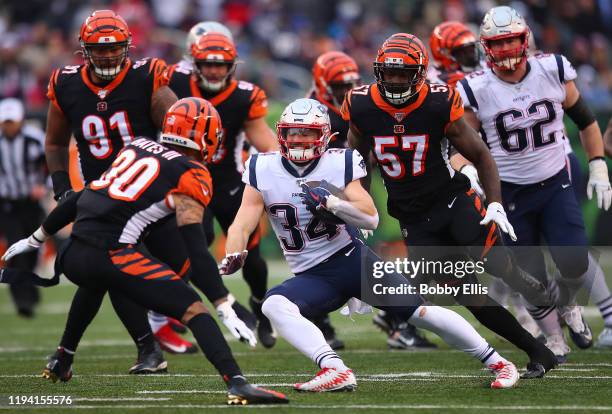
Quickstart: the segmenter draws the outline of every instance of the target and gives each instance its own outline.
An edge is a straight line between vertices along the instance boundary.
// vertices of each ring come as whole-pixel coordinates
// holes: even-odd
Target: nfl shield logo
[[[107,103],[103,101],[97,103],[97,111],[100,112],[105,112],[107,109]]]
[[[395,118],[399,123],[403,119],[405,115],[402,113],[395,113]]]
[[[108,91],[103,89],[98,92],[98,93],[99,98],[101,99],[105,99],[106,96],[108,92]]]

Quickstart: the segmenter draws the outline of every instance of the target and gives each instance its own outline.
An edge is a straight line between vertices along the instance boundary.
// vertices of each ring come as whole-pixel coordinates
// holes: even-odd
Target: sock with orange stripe
[[[195,316],[188,322],[188,326],[206,357],[222,376],[226,378],[231,378],[237,375],[242,375],[241,371],[231,352],[231,351],[219,327],[211,315],[207,313],[203,313]]]

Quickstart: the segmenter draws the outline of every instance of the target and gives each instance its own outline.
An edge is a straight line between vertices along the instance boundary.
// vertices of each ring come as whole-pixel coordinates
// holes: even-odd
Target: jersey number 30
[[[99,190],[108,187],[108,192],[109,196],[115,199],[132,202],[137,199],[153,182],[158,175],[160,170],[159,161],[152,157],[143,158],[136,160],[136,153],[132,150],[125,150],[120,153],[111,166],[99,179],[92,182],[90,186],[94,190]]]

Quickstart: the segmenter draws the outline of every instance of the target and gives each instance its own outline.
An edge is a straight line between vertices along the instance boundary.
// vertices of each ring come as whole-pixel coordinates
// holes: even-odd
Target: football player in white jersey
[[[497,163],[502,183],[502,195],[508,215],[519,239],[515,242],[505,239],[510,246],[538,246],[543,235],[561,275],[559,291],[563,302],[572,304],[579,286],[591,285],[592,298],[596,303],[611,297],[599,266],[588,254],[588,245],[582,216],[573,192],[567,170],[564,144],[565,136],[563,118],[564,112],[578,125],[583,145],[588,156],[590,172],[587,193],[590,199],[595,191],[599,207],[607,210],[612,202],[612,194],[605,161],[601,133],[591,112],[582,99],[574,83],[576,72],[564,56],[543,54],[528,57],[529,29],[524,19],[511,7],[502,6],[491,9],[485,16],[479,32],[489,67],[471,74],[459,82],[457,86],[465,102],[467,119],[482,135]],[[562,315],[568,325],[572,339],[579,347],[589,347],[592,343],[592,335],[577,306],[563,307]],[[545,265],[540,250],[530,248],[522,250],[515,249],[520,264],[532,274],[545,279]],[[557,322],[542,328],[547,338],[547,344],[562,361],[569,350]],[[542,309],[542,318],[554,308]]]
[[[371,265],[380,259],[356,237],[351,229],[376,229],[378,222],[378,213],[371,197],[361,185],[359,179],[366,175],[365,162],[359,153],[350,149],[326,149],[331,135],[329,117],[324,106],[317,101],[309,99],[297,99],[285,109],[277,126],[280,152],[254,154],[247,162],[243,178],[246,185],[240,209],[228,232],[225,257],[219,267],[222,274],[231,274],[241,267],[247,254],[247,241],[264,210],[268,215],[288,263],[295,276],[268,291],[262,309],[279,334],[322,369],[312,380],[293,386],[298,391],[320,392],[356,389],[355,375],[326,342],[320,330],[306,318],[336,310],[352,298],[362,298],[362,280],[371,280],[371,274],[362,274],[362,269],[372,269]],[[423,306],[423,299],[418,295],[405,294],[395,306],[379,306],[387,311],[398,313],[415,326],[432,331],[448,343],[479,359],[497,375],[491,388],[510,388],[519,380],[516,367],[497,353],[462,317],[450,310],[435,306]],[[384,275],[385,285],[398,287],[409,282],[397,272]],[[328,190],[335,187],[341,190],[342,196],[335,196]]]

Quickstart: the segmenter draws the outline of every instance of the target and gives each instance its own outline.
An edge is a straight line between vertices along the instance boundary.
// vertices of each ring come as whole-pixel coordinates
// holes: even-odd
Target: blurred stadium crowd
[[[229,26],[234,34],[241,58],[245,63],[239,66],[240,76],[258,83],[265,89],[271,99],[285,102],[303,95],[310,85],[310,68],[316,56],[325,51],[333,49],[344,50],[354,57],[362,69],[365,81],[371,80],[370,67],[377,46],[390,34],[400,31],[411,32],[426,40],[434,26],[444,20],[458,20],[477,25],[487,9],[500,3],[492,0],[304,0],[300,1],[262,0],[86,0],[29,0],[1,2],[0,7],[0,98],[15,97],[24,100],[28,117],[44,121],[47,107],[46,87],[52,68],[81,63],[81,56],[75,53],[78,49],[77,33],[81,22],[94,9],[111,8],[126,18],[133,35],[132,57],[154,56],[165,58],[170,64],[180,60],[184,51],[185,33],[193,24],[203,20],[218,20]],[[539,50],[565,54],[578,70],[578,88],[592,108],[599,113],[612,113],[612,55],[610,51],[612,32],[612,2],[608,0],[525,0],[506,2],[527,17]]]

